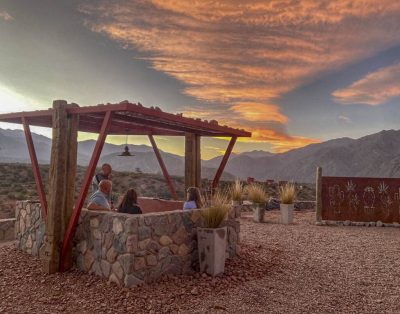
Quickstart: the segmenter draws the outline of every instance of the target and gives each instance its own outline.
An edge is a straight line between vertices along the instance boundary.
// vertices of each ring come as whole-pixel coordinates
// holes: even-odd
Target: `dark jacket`
[[[130,205],[132,206],[122,207],[118,208],[118,212],[122,213],[135,214],[142,214],[142,212],[141,208],[137,205]]]

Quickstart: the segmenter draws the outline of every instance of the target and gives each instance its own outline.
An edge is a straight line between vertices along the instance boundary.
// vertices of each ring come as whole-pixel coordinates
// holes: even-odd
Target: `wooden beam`
[[[321,222],[322,218],[322,169],[321,167],[317,167],[316,178],[316,220],[317,222]]]
[[[185,138],[185,185],[186,189],[190,187],[200,187],[201,183],[201,165],[200,158],[201,160],[200,144],[200,136],[192,133],[186,133]]]
[[[67,140],[68,150],[67,156],[66,179],[65,186],[66,192],[64,209],[62,219],[62,234],[64,238],[68,225],[71,218],[74,206],[75,196],[75,182],[77,170],[77,161],[78,141],[78,137],[79,115],[69,115],[68,118]],[[65,268],[69,269],[73,266],[72,251],[72,240],[70,246],[64,259]],[[78,105],[72,104],[67,107],[79,107]]]
[[[215,189],[218,185],[223,172],[230,156],[237,139],[237,137],[232,137],[230,141],[226,151],[222,159],[219,167],[216,173],[212,183],[212,188]]]
[[[149,139],[150,141],[158,161],[166,181],[169,188],[171,194],[174,200],[178,200],[178,197],[176,191],[175,186],[168,172],[166,167],[159,150],[153,136],[149,134]]]
[[[39,166],[35,149],[33,142],[32,135],[30,129],[29,124],[26,118],[22,116],[22,122],[27,143],[29,153],[31,161],[33,173],[38,194],[41,205],[42,216],[45,220],[47,216],[47,200],[44,188]]]
[[[45,272],[49,274],[57,272],[59,268],[60,258],[60,244],[63,238],[65,227],[65,217],[68,213],[67,206],[67,199],[73,197],[74,191],[69,189],[68,183],[71,181],[71,177],[75,179],[75,171],[68,169],[69,163],[69,153],[70,149],[68,117],[66,109],[68,105],[66,101],[60,100],[53,102],[53,126],[52,139],[51,160],[49,174],[49,200],[46,229],[45,246],[43,265]],[[76,154],[72,159],[76,158]]]
[[[64,271],[68,270],[68,264],[66,263],[70,248],[71,243],[79,217],[87,195],[89,190],[90,185],[98,162],[106,139],[112,116],[112,112],[108,111],[105,115],[97,141],[88,167],[85,176],[80,194],[77,200],[70,220],[66,231],[64,237],[62,244],[61,256],[60,263],[60,271]]]

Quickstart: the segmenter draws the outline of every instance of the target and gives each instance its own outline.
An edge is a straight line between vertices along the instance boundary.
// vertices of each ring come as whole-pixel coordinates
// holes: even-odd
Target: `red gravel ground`
[[[226,313],[400,313],[400,252],[399,248],[400,228],[339,227],[315,226],[313,212],[295,213],[295,225],[285,226],[277,223],[278,212],[267,212],[265,224],[255,224],[247,217],[242,217],[242,256],[227,263],[226,274],[220,278],[212,278],[204,275],[171,277],[157,283],[131,289],[121,288],[96,277],[75,271],[48,276],[41,273],[39,261],[23,253],[16,251],[11,244],[0,245],[0,313],[178,313],[207,313],[211,312]]]

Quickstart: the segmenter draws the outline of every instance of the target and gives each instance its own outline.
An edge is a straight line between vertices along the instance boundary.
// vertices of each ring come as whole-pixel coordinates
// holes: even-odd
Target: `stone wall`
[[[83,209],[80,217],[75,236],[73,254],[76,267],[83,271],[96,274],[120,285],[130,287],[143,282],[151,282],[166,274],[181,274],[190,273],[198,269],[198,257],[196,228],[203,225],[200,210],[184,211],[180,210],[139,215],[122,214],[113,212],[93,211]],[[33,255],[40,255],[40,248],[43,243],[44,224],[40,223],[41,219],[40,204],[34,204],[27,202],[20,202],[18,206],[17,226],[19,224],[17,236],[19,248]],[[232,257],[239,253],[239,243],[240,223],[237,218],[240,214],[240,207],[232,209],[224,223],[228,228],[228,236],[227,257]]]
[[[17,242],[17,247],[23,251],[35,256],[39,256],[39,251],[44,242],[45,224],[44,220],[42,219],[42,215],[41,206],[40,202],[23,201],[17,202],[16,207],[15,235]]]
[[[16,219],[14,218],[9,218],[7,219],[0,219],[0,241],[10,241],[15,239],[15,229],[14,227]]]

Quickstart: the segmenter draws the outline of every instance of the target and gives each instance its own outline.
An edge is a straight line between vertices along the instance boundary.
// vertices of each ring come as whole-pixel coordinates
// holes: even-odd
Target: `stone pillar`
[[[200,136],[192,133],[186,133],[185,136],[185,185],[186,189],[191,186],[200,187],[201,183],[201,161],[200,140]]]
[[[51,274],[59,271],[61,245],[67,225],[71,215],[74,202],[77,153],[77,143],[78,121],[77,116],[68,116],[67,111],[68,107],[78,105],[67,105],[67,101],[59,100],[53,102],[53,123],[52,142],[51,159],[49,177],[48,215],[47,214],[43,267],[45,272]]]

